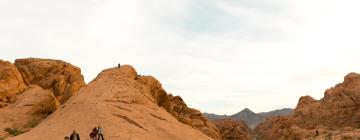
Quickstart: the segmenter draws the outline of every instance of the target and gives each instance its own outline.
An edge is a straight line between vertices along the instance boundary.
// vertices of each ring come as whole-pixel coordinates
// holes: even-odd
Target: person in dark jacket
[[[95,128],[97,127],[93,128],[92,132],[90,134],[90,140],[97,140],[98,139],[97,128]]]
[[[80,137],[78,133],[74,130],[73,131],[73,132],[70,137],[70,140],[80,140]]]

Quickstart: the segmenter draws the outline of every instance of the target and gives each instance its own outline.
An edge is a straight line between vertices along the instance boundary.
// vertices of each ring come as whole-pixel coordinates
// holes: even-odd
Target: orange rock
[[[42,88],[51,90],[61,103],[63,103],[76,93],[81,87],[86,86],[82,75],[81,74],[81,70],[77,67],[65,62],[58,60],[43,59],[35,58],[28,58],[26,59],[19,59],[15,60],[15,65],[18,69],[22,75],[23,79],[27,85],[32,84],[36,84],[42,87]]]
[[[15,102],[16,98],[16,94],[18,94],[24,91],[26,87],[26,86],[22,78],[20,73],[13,64],[7,61],[4,61],[0,60],[0,108],[7,106],[10,102],[11,103]]]
[[[28,89],[23,92],[22,94],[17,96],[18,100],[14,103],[7,106],[1,109],[0,110],[0,137],[4,137],[8,135],[4,130],[6,128],[10,128],[15,129],[19,131],[25,132],[29,130],[34,127],[59,107],[59,103],[56,99],[52,93],[47,90],[44,90],[40,87],[36,85],[30,85]]]
[[[162,87],[159,81],[154,78],[155,77],[149,76],[139,76],[136,78],[138,82],[145,86],[146,88],[151,94],[154,99],[154,102],[165,109],[182,123],[189,125],[201,131],[205,134],[215,139],[221,139],[218,131],[215,125],[211,123],[208,119],[201,114],[201,112],[195,109],[189,108],[182,99],[181,97],[168,94],[166,92]]]
[[[213,121],[216,125],[220,132],[221,136],[223,140],[251,140],[254,138],[254,134],[250,128],[242,121],[237,121],[230,119],[218,119],[220,120],[215,120]]]
[[[344,77],[344,82],[339,84],[332,88],[326,90],[322,99],[316,100],[309,96],[301,97],[297,106],[293,114],[289,116],[269,119],[265,122],[260,124],[255,130],[265,139],[277,139],[281,138],[296,139],[307,139],[315,137],[325,138],[330,136],[333,137],[340,137],[347,134],[358,130],[350,130],[350,128],[359,128],[360,124],[359,118],[360,118],[359,108],[360,102],[360,75],[355,73],[351,73]],[[316,130],[321,130],[322,134],[318,136],[315,134]],[[337,132],[333,132],[338,129],[341,132]],[[353,136],[360,137],[360,134]]]
[[[45,120],[41,122],[38,126],[23,134],[15,137],[9,138],[9,140],[30,140],[49,139],[51,140],[62,139],[67,136],[75,129],[80,135],[81,139],[87,139],[92,129],[96,126],[101,125],[104,131],[105,138],[110,139],[122,140],[122,139],[155,140],[163,139],[176,140],[210,140],[213,139],[203,133],[198,129],[182,123],[164,108],[159,106],[153,97],[152,90],[145,84],[136,80],[135,73],[130,66],[122,66],[119,68],[114,68],[105,70],[98,75],[97,78],[73,96],[56,111]]]

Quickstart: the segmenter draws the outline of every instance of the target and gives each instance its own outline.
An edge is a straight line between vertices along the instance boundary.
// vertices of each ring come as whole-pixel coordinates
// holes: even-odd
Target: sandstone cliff
[[[0,60],[0,138],[19,134],[27,131],[34,127],[59,107],[59,101],[64,102],[81,88],[85,85],[79,68],[65,62],[57,60],[31,58],[26,59],[20,59],[16,60],[15,65],[9,62]]]
[[[25,90],[26,86],[22,78],[20,73],[17,69],[12,63],[5,61],[0,60],[0,108],[7,106],[7,105],[16,101],[16,95],[19,94]]]
[[[15,60],[15,65],[20,72],[24,81],[27,85],[32,84],[40,85],[43,89],[47,89],[51,90],[60,102],[63,103],[66,101],[82,87],[86,85],[85,84],[83,77],[79,68],[68,63],[58,60],[43,59],[35,58],[29,58],[25,59],[19,59]]]
[[[309,96],[300,97],[297,107],[295,109],[293,114],[289,116],[272,118],[261,124],[255,130],[266,139],[278,139],[282,138],[289,139],[303,139],[318,138],[343,139],[360,137],[359,129],[360,127],[360,75],[355,73],[351,73],[344,77],[344,82],[336,85],[336,86],[326,90],[322,99],[316,100]],[[319,134],[315,134],[317,130]]]
[[[215,125],[208,120],[207,118],[202,115],[200,111],[187,107],[187,106],[180,96],[174,96],[170,94],[167,94],[165,90],[162,87],[159,81],[154,78],[155,77],[149,76],[139,76],[139,77],[135,79],[143,85],[144,85],[154,98],[156,104],[162,107],[163,107],[171,114],[181,122],[197,129],[201,131],[207,135],[215,139],[219,139],[220,138],[219,133]]]

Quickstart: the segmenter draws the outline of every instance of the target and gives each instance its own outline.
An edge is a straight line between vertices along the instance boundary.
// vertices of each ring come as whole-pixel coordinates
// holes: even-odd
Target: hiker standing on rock
[[[73,131],[73,132],[70,137],[70,140],[80,140],[80,137],[78,133],[74,130]]]
[[[97,128],[97,132],[98,138],[97,140],[104,140],[103,131],[101,127],[100,128],[100,124]]]

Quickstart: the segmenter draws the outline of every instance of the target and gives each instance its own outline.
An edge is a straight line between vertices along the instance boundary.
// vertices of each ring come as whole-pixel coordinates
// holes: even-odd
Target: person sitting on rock
[[[73,132],[70,137],[70,140],[80,140],[80,137],[78,133],[74,130],[73,131]]]

